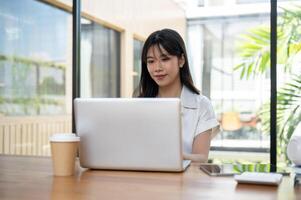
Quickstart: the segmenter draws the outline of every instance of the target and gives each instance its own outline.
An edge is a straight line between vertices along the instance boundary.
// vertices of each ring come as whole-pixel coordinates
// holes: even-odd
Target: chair
[[[223,130],[228,131],[234,131],[240,129],[242,126],[242,124],[240,120],[239,113],[237,112],[226,112],[222,114],[221,121],[221,125],[223,129]]]

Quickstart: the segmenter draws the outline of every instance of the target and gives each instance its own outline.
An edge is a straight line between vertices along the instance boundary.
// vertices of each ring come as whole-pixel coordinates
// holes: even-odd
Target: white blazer
[[[212,130],[211,135],[212,139],[219,131],[219,124],[217,120],[211,103],[209,99],[205,96],[196,94],[191,91],[184,85],[181,92],[182,113],[182,117],[183,149],[184,153],[192,153],[192,147],[194,138],[199,134],[210,129]]]

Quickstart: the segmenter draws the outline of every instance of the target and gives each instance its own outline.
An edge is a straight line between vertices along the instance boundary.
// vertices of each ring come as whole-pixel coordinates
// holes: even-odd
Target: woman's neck
[[[170,86],[163,87],[159,87],[158,96],[158,97],[165,98],[180,97],[182,89],[182,84],[179,82],[178,84],[174,84]]]

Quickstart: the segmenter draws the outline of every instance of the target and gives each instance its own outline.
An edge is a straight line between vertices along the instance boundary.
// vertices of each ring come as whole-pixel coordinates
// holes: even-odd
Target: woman
[[[159,97],[164,98],[173,97],[177,97],[181,98],[183,117],[183,137],[184,159],[189,159],[194,161],[207,162],[210,145],[210,140],[219,130],[219,125],[217,121],[211,104],[208,98],[200,94],[199,90],[194,85],[190,73],[186,50],[184,42],[180,35],[176,31],[169,29],[164,29],[152,33],[147,39],[144,44],[142,52],[142,68],[141,77],[139,85],[139,97]]]

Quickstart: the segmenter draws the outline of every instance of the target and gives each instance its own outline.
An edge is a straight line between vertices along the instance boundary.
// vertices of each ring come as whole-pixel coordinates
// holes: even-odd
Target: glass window
[[[27,0],[21,2],[14,0],[12,1],[1,1],[0,16],[0,41],[1,45],[0,54],[0,71],[2,72],[0,78],[0,113],[11,116],[16,115],[35,115],[66,114],[66,81],[65,77],[68,60],[68,50],[67,46],[68,38],[71,28],[67,21],[71,19],[71,15],[63,11],[35,1]]]
[[[226,16],[218,18],[210,18],[188,21],[188,42],[192,68],[196,84],[201,90],[203,94],[211,99],[223,130],[211,143],[212,149],[223,149],[228,148],[235,149],[251,149],[266,152],[269,147],[269,134],[263,131],[259,112],[263,105],[270,100],[270,81],[268,73],[264,73],[255,77],[252,73],[247,79],[246,76],[247,72],[242,76],[242,69],[237,66],[245,61],[249,58],[244,56],[254,52],[248,51],[245,46],[248,42],[247,38],[251,38],[252,31],[257,28],[263,31],[263,35],[270,33],[264,32],[269,30],[269,25],[270,13],[262,14],[239,16]],[[256,42],[269,45],[270,40],[264,38]],[[264,49],[259,49],[258,54],[261,50],[268,56],[267,59],[269,63],[269,48]],[[255,46],[261,44],[254,44]]]
[[[298,157],[299,152],[294,155],[294,152],[290,151],[288,158],[287,147],[291,137],[296,137],[297,134],[300,134],[300,128],[298,132],[297,126],[301,126],[301,69],[300,65],[301,57],[301,30],[300,26],[301,22],[301,1],[299,0],[298,1],[288,2],[284,5],[278,5],[277,12],[278,12],[277,21],[277,65],[277,144],[277,150],[278,154],[277,161],[277,166],[282,166],[286,164],[292,164],[290,159]],[[265,113],[264,121],[268,122],[269,116]],[[270,124],[266,123],[265,128],[268,129]]]
[[[81,97],[120,97],[120,33],[112,29],[107,28],[101,25],[89,20],[82,18],[81,23]]]
[[[0,111],[0,153],[5,154],[36,155],[50,155],[48,137],[55,132],[70,132],[71,126],[71,85],[72,33],[72,18],[70,14],[60,9],[38,1],[30,0],[5,0],[0,2]]]
[[[137,88],[139,84],[140,80],[141,70],[141,57],[143,45],[143,42],[139,40],[135,39],[134,40],[134,62],[133,79],[133,83],[134,93],[138,92],[137,91]]]
[[[201,90],[203,94],[211,98],[223,130],[211,143],[212,149],[219,150],[258,152],[269,152],[270,142],[270,43],[270,11],[261,10],[260,13],[244,14],[228,16],[210,17],[188,20],[188,42],[191,65],[196,84]],[[300,16],[301,12],[300,1],[283,1],[278,4],[277,35],[277,140],[278,165],[282,166],[290,162],[287,156],[286,150],[288,142],[300,122],[301,117],[300,102],[301,90],[300,69]],[[237,153],[228,160],[248,160],[268,162],[269,157],[260,155],[238,158]],[[267,1],[237,1],[237,3],[251,3],[261,5],[265,2],[268,9],[271,4]],[[248,9],[244,11],[250,13]]]

